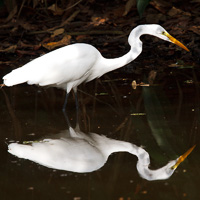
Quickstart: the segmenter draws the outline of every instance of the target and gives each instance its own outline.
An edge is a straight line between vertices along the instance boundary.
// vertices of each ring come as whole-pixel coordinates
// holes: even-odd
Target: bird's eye
[[[165,35],[165,31],[162,31],[162,35]]]

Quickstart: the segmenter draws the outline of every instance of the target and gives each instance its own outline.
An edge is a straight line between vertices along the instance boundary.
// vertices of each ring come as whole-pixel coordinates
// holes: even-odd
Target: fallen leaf
[[[9,47],[4,49],[0,49],[0,52],[3,53],[14,53],[16,51],[17,47],[17,45],[11,45],[13,46],[9,46]]]
[[[41,44],[34,45],[30,44],[27,44],[21,41],[19,41],[18,44],[18,48],[21,48],[19,49],[24,48],[28,48],[34,50],[38,50],[41,46]]]
[[[52,4],[52,5],[48,7],[48,11],[49,9],[53,14],[53,15],[57,16],[55,15],[62,15],[64,12],[64,10],[59,7],[55,4]]]
[[[136,7],[137,1],[135,0],[128,0],[126,3],[125,8],[125,12],[124,10],[123,16],[126,16],[130,11],[132,7]]]
[[[24,29],[29,31],[32,30],[36,29],[36,26],[35,26],[31,24],[27,22],[29,21],[25,21],[21,19],[19,21],[18,19],[18,24]]]
[[[80,41],[88,37],[87,35],[79,35],[76,37],[76,41]]]
[[[174,7],[172,7],[168,12],[169,17],[170,16],[174,16],[180,14],[181,14],[182,11],[181,10]]]
[[[54,30],[53,34],[50,36],[53,37],[63,34],[65,30],[63,29],[65,28],[61,28]]]
[[[98,26],[102,24],[106,24],[105,23],[108,19],[108,18],[94,17],[90,18],[92,19],[92,22],[89,24],[96,26]]]
[[[197,34],[200,35],[200,26],[191,26],[188,30],[192,31]]]
[[[172,17],[172,16],[181,15],[187,16],[191,16],[192,15],[188,12],[185,12],[177,8],[173,7],[168,11],[168,13],[167,14]]]
[[[30,51],[20,50],[16,50],[16,53],[20,55],[36,55],[36,52],[31,50],[32,51],[28,50]]]
[[[58,47],[64,46],[70,44],[71,36],[69,35],[65,35],[62,40],[61,40],[57,42],[51,42],[43,44],[42,45],[43,47],[49,50],[52,50]]]
[[[159,11],[164,14],[166,14],[166,12],[169,11],[167,10],[173,6],[171,5],[172,3],[168,1],[162,0],[152,0],[154,1],[150,1],[150,3],[153,7]]]
[[[0,65],[10,65],[12,62],[13,61],[0,61]]]

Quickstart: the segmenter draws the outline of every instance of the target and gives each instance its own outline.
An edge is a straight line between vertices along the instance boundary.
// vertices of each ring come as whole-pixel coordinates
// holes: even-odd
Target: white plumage
[[[96,48],[88,44],[80,43],[69,45],[58,49],[44,55],[33,60],[21,67],[4,76],[3,78],[5,86],[11,86],[19,84],[26,82],[29,84],[36,84],[42,86],[52,86],[64,89],[68,94],[73,88],[76,93],[77,87],[83,82],[87,82],[99,77],[108,72],[114,70],[123,66],[129,63],[137,57],[142,51],[142,43],[139,37],[144,34],[149,34],[160,38],[167,41],[172,42],[189,51],[186,47],[170,35],[168,34],[166,30],[159,25],[152,24],[154,25],[142,25],[138,26],[132,30],[129,36],[128,41],[131,47],[130,51],[122,57],[112,59],[108,59],[104,58]]]
[[[71,89],[75,87],[85,81],[90,77],[91,73],[91,69],[100,56],[100,54],[93,46],[86,44],[75,44],[60,48],[56,50],[46,54],[38,58],[33,60],[21,67],[12,71],[12,72],[3,77],[5,86],[11,86],[22,83],[26,82],[31,85],[32,84],[36,84],[42,86],[52,85],[59,88],[67,89],[68,94]]]
[[[174,172],[180,163],[190,154],[194,147],[190,149],[184,154],[177,159],[171,161],[167,164],[159,169],[153,170],[149,169],[150,159],[149,154],[142,148],[128,142],[117,140],[111,139],[105,136],[94,133],[85,134],[78,129],[74,129],[70,127],[69,130],[62,131],[62,132],[52,137],[53,138],[49,137],[38,142],[32,142],[28,144],[23,144],[13,143],[9,144],[8,148],[8,152],[18,157],[30,160],[47,167],[55,169],[83,173],[87,172],[91,172],[99,169],[104,166],[108,159],[111,154],[117,152],[127,152],[133,155],[137,156],[138,160],[136,167],[141,177],[150,181],[155,180],[161,180],[169,178]]]

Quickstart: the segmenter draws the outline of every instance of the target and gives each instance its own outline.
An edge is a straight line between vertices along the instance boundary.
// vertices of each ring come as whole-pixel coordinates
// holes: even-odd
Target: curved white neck
[[[93,80],[95,78],[100,77],[104,74],[124,66],[132,61],[138,57],[142,51],[142,41],[140,40],[140,36],[144,34],[147,34],[148,32],[146,29],[146,27],[141,25],[142,26],[137,27],[131,31],[130,36],[129,34],[128,42],[131,47],[130,51],[124,55],[118,58],[110,58],[112,59],[104,58],[101,54],[99,59],[93,68],[92,72],[88,78],[87,81]]]
[[[106,73],[114,70],[124,66],[132,61],[137,58],[142,51],[142,42],[138,39],[140,38],[136,38],[136,40],[134,46],[132,46],[129,52],[122,56],[118,58],[114,58],[110,59],[102,57],[101,64],[101,69],[102,75]]]

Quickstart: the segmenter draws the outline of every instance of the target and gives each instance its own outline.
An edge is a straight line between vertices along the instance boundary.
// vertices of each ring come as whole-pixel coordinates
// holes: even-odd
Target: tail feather
[[[20,69],[22,68],[17,68],[19,69],[16,69],[11,72],[3,77],[4,83],[7,86],[11,86],[23,83],[28,81],[28,79],[26,71],[22,70]]]

